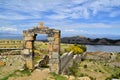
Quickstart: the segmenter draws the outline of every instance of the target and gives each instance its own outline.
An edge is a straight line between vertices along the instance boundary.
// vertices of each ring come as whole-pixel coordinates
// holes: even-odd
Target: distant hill
[[[93,39],[81,36],[75,36],[71,37],[67,37],[61,38],[61,42],[64,43],[72,43],[81,44],[85,44],[98,45],[120,45],[120,39],[114,40],[106,38],[99,38]]]

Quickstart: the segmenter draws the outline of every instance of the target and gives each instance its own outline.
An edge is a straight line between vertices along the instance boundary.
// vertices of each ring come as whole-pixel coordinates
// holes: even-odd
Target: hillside
[[[85,44],[98,45],[120,45],[120,39],[116,40],[109,39],[105,38],[99,38],[93,39],[85,37],[77,36],[73,36],[75,37],[67,37],[61,38],[61,42],[64,43],[71,43],[69,44],[73,43],[80,44]]]

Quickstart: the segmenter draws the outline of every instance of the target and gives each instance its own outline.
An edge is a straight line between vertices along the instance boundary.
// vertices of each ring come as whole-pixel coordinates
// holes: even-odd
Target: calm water
[[[111,52],[120,52],[120,46],[110,45],[86,45],[87,47],[87,51],[94,52],[94,51],[98,51]]]

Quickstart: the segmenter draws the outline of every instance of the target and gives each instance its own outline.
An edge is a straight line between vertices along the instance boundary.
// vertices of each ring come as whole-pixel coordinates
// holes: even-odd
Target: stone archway
[[[61,34],[60,30],[52,29],[49,28],[44,26],[42,21],[41,23],[40,21],[40,25],[35,27],[32,29],[25,30],[23,31],[24,45],[23,43],[24,48],[23,53],[26,60],[26,67],[29,69],[34,69],[34,64],[33,60],[34,60],[33,44],[36,39],[37,34],[47,34],[47,38],[49,42],[49,55],[50,59],[49,64],[50,64],[49,68],[50,66],[50,71],[53,72],[58,73],[56,74],[60,73],[60,32]]]

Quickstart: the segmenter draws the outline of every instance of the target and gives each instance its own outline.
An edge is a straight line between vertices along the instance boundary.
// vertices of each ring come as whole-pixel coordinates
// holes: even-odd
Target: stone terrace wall
[[[22,56],[23,55],[17,55],[13,54],[15,55],[0,55],[0,79],[12,73],[17,70],[24,69],[25,62]]]
[[[0,68],[3,67],[5,68],[12,67],[16,70],[19,69],[23,68],[25,64],[25,62],[24,58],[20,55],[0,55]]]
[[[63,74],[65,73],[70,69],[68,68],[73,66],[73,61],[77,61],[75,62],[80,63],[83,56],[82,54],[77,55],[73,55],[72,51],[68,53],[64,53],[60,58],[61,66],[60,64],[61,68],[60,66],[61,70],[62,75]]]

